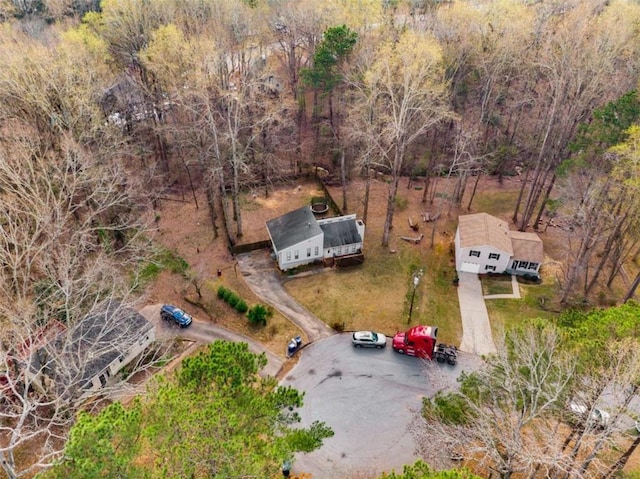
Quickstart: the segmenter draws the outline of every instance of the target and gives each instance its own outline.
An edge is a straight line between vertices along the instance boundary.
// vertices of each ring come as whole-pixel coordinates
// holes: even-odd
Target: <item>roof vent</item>
[[[311,224],[309,221],[307,225],[308,227],[309,229],[311,225]]]

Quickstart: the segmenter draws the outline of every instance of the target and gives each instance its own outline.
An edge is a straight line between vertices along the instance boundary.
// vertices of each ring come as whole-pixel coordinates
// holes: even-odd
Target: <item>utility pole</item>
[[[413,288],[411,297],[409,313],[408,318],[408,323],[406,324],[411,324],[411,320],[414,302],[416,290],[419,283],[420,279],[423,274],[423,269],[419,269],[414,272],[413,279]]]

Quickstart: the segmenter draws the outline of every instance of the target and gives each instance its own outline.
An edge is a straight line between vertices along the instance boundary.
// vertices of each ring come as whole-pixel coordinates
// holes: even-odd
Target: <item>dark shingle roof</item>
[[[118,303],[110,302],[104,312],[88,316],[82,320],[72,329],[71,338],[66,341],[65,353],[74,357],[84,356],[86,363],[78,366],[83,369],[82,380],[89,381],[104,370],[108,365],[121,355],[127,355],[134,344],[140,340],[154,326],[134,309],[122,306]]]
[[[323,232],[318,225],[310,206],[305,206],[277,218],[267,221],[267,228],[276,249],[279,251],[321,234]]]
[[[324,233],[324,239],[323,248],[337,247],[357,243],[363,241],[357,229],[355,219],[349,219],[351,220],[346,220],[321,224],[320,227]]]
[[[63,391],[70,386],[74,389],[84,389],[89,387],[92,379],[102,372],[118,357],[124,358],[131,350],[133,346],[154,326],[137,312],[131,308],[122,306],[119,302],[111,301],[99,312],[86,316],[68,329],[57,336],[50,348],[45,346],[32,359],[31,367],[35,370],[43,370],[47,375],[55,380],[57,389]]]

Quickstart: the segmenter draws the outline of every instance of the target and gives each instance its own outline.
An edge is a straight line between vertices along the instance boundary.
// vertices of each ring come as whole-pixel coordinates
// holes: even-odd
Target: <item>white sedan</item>
[[[369,331],[357,331],[352,334],[352,342],[355,347],[367,347],[384,348],[386,344],[386,336],[380,333]]]
[[[590,415],[592,419],[596,426],[603,429],[607,427],[609,423],[610,419],[610,415],[608,412],[598,408],[593,408]],[[569,405],[570,410],[580,418],[586,421],[588,409],[584,404],[576,402],[571,402]]]

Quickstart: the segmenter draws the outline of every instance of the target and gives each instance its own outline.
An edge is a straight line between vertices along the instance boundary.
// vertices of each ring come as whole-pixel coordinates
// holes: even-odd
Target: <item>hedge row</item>
[[[217,291],[217,297],[223,300],[237,311],[242,314],[246,313],[249,309],[247,303],[234,292],[231,290],[222,286],[220,286]]]
[[[268,319],[273,315],[273,310],[269,307],[261,304],[255,305],[249,310],[247,303],[234,292],[223,286],[219,286],[217,292],[217,296],[242,314],[247,313],[247,318],[251,323],[259,325],[266,325]]]

